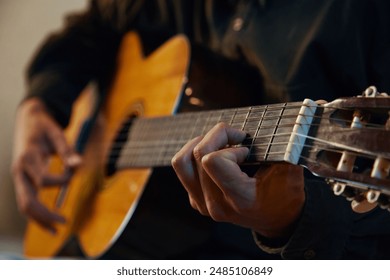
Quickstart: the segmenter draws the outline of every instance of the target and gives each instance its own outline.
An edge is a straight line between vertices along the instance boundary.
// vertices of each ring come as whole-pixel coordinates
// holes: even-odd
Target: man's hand
[[[58,154],[63,161],[65,170],[69,170],[80,164],[81,159],[67,144],[64,134],[59,126],[46,111],[43,103],[38,98],[31,98],[22,103],[17,111],[16,120],[12,166],[11,170],[14,182],[17,203],[20,211],[28,217],[35,220],[44,227],[53,232],[55,231],[54,223],[64,223],[65,219],[61,216],[49,210],[39,202],[36,195],[39,188],[46,185],[62,184],[69,180],[69,172],[64,172],[64,174],[56,175],[48,173],[48,163],[50,155],[54,154]]]
[[[188,193],[191,206],[202,214],[207,215],[217,221],[229,222],[250,228],[267,237],[285,237],[290,235],[294,224],[301,212],[305,199],[304,190],[303,171],[301,167],[283,163],[261,166],[254,177],[250,177],[240,169],[239,164],[243,162],[247,156],[249,150],[245,147],[234,147],[234,145],[241,143],[246,136],[245,132],[230,127],[220,122],[203,137],[196,138],[187,143],[172,159],[172,164],[180,180]]]

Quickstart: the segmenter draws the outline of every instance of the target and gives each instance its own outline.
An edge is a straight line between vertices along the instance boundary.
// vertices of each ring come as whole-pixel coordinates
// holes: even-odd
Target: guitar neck
[[[286,161],[286,153],[291,153],[291,140],[294,129],[297,130],[297,120],[303,109],[309,107],[301,102],[289,103],[221,110],[185,113],[172,116],[152,118],[138,118],[133,121],[124,142],[115,144],[116,148],[120,149],[120,154],[116,165],[118,169],[133,167],[147,167],[170,166],[172,157],[190,140],[197,136],[203,135],[219,122],[223,122],[233,127],[247,132],[248,136],[241,145],[249,147],[250,151],[247,159],[247,163]]]

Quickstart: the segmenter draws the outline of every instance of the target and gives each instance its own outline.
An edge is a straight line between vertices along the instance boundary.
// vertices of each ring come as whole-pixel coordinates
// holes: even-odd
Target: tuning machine
[[[362,213],[370,211],[378,205],[383,209],[389,209],[389,202],[390,200],[379,192],[374,190],[365,190],[357,188],[353,186],[350,186],[343,182],[338,181],[331,179],[327,180],[328,184],[330,184],[333,191],[335,195],[340,196],[344,196],[347,200],[351,202],[351,206],[355,212]]]
[[[361,187],[353,186],[348,185],[347,183],[338,181],[334,179],[328,179],[327,182],[331,187],[335,195],[339,196],[343,196],[349,201],[351,201],[353,207],[356,212],[366,212],[376,207],[377,205],[383,209],[390,211],[390,197],[384,194],[377,190],[367,188],[366,190]]]
[[[365,89],[360,97],[388,97],[388,94],[384,92],[382,92],[380,93],[375,86],[371,86],[366,89]]]
[[[347,197],[345,198],[352,202],[353,209],[357,212],[366,212],[372,209],[378,204],[383,209],[388,209],[390,212],[390,196],[382,193],[378,190],[368,187],[370,186],[355,185],[352,183],[349,184],[335,179],[327,179],[328,183],[330,184],[335,195]],[[370,177],[374,178],[383,179],[388,177],[390,172],[390,161],[381,157],[377,157],[372,167]],[[341,158],[337,167],[337,171],[351,172],[355,158],[355,157],[347,153],[343,153]]]

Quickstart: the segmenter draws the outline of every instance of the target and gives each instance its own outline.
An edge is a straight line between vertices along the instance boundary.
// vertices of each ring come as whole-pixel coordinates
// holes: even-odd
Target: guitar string
[[[327,147],[329,146],[324,145],[316,144],[318,145],[298,144],[294,143],[292,144],[303,148],[312,148],[307,151],[311,152],[315,150],[317,151],[318,150],[330,152],[339,153],[344,152],[339,149],[334,149]],[[248,157],[257,156],[265,157],[266,154],[285,154],[285,151],[277,152],[268,152],[270,153],[262,152],[255,152],[257,151],[250,153],[249,152]],[[268,144],[257,144],[255,145],[245,145],[233,146],[236,147],[247,147],[247,148],[251,147],[268,146]],[[348,152],[350,155],[361,156],[362,154],[363,153],[359,153],[355,150],[349,150]],[[287,146],[289,142],[281,142],[272,144],[270,144],[275,146],[278,145],[282,145]],[[376,154],[371,153],[367,153],[364,155],[368,156],[372,156],[372,158],[375,158]],[[153,155],[153,152],[149,152],[152,153]]]
[[[267,106],[261,107],[249,107],[249,110],[258,111],[260,108],[264,111],[268,109],[268,111],[275,111],[276,109],[285,108],[289,109],[294,108],[301,108],[301,105],[282,105],[278,104],[278,106],[273,106],[267,109]],[[233,118],[237,113],[239,111],[244,112],[248,116],[248,107],[244,107],[244,108],[221,110],[222,113],[229,111],[233,111],[234,113]],[[121,149],[123,145],[121,145],[127,141],[126,139],[122,141],[119,140],[115,141],[111,148],[113,150],[117,149]],[[328,118],[331,121],[339,122],[343,122],[347,124],[352,122],[344,119]],[[127,138],[128,132],[121,132],[117,134],[117,138]],[[292,115],[282,115],[283,120],[291,117],[296,118],[297,114]],[[260,123],[265,120],[272,119],[272,116],[266,116],[261,117]],[[382,128],[383,126],[376,124],[370,123],[366,123],[371,127],[377,127]],[[189,113],[185,113],[191,115],[195,115],[199,113],[205,113],[203,112],[191,112]],[[352,109],[347,109],[334,107],[340,110],[352,111]],[[277,125],[276,128],[282,127],[286,127],[286,123],[282,125]],[[314,118],[327,119],[321,116],[314,116]],[[252,121],[253,119],[258,120],[258,118],[253,117],[248,121]],[[318,126],[320,124],[311,124],[312,127]],[[262,129],[269,128],[264,126],[265,127],[256,127]],[[169,117],[161,119],[165,120],[169,120]],[[327,108],[332,108],[332,106],[327,106]],[[204,130],[207,126],[202,126]],[[196,127],[195,126],[193,130],[194,132]],[[209,111],[212,112],[217,112],[215,111]],[[221,116],[218,117],[221,118]],[[296,125],[295,124],[290,125]],[[312,106],[307,106],[310,107]]]
[[[223,113],[234,112],[235,116],[239,112],[247,113],[246,114],[248,117],[248,108],[251,110],[257,111],[261,110],[265,111],[266,109],[265,107],[246,107],[244,108],[225,110],[220,111]],[[280,107],[275,106],[268,108],[269,111],[277,111],[284,107],[289,109],[294,108],[299,108],[303,105],[285,105]],[[352,122],[347,120],[342,119],[332,118],[325,118],[321,116],[309,116],[312,117],[322,119],[326,119],[337,122],[340,121],[348,124]],[[118,146],[123,146],[122,144],[128,140],[122,141],[116,141],[111,150],[111,152],[115,150]],[[253,137],[253,139],[265,138],[268,137],[281,136],[281,134],[275,134],[271,135],[264,135]],[[292,115],[284,115],[280,116],[280,119],[285,119],[292,118],[296,119],[297,114]],[[292,127],[297,123],[285,124],[276,126],[276,129],[282,127]],[[269,116],[267,115],[262,117],[260,121],[269,120],[275,118],[275,116]],[[376,124],[370,123],[366,123],[371,127],[376,127],[383,128],[383,126]],[[251,122],[253,120],[257,120],[259,118],[251,117],[249,118],[245,118],[247,122]],[[351,112],[354,109],[337,108],[336,106],[335,109]],[[117,138],[119,138],[124,135],[128,136],[128,132],[118,133]],[[189,116],[199,113],[201,114],[206,112],[197,112],[185,113]],[[256,144],[259,145],[279,145],[282,143],[269,143],[267,144]],[[275,126],[264,126],[259,129],[275,128]],[[112,153],[109,155],[115,159],[119,156]],[[162,120],[169,120],[169,117],[165,118],[163,116]],[[320,124],[310,124],[310,126],[317,126]],[[181,142],[184,145],[189,139]],[[332,108],[330,105],[325,108]],[[241,124],[241,122],[237,122],[237,124]],[[217,111],[210,111],[215,113]],[[220,119],[222,117],[217,115]],[[209,121],[210,116],[208,116]]]
[[[148,148],[153,142],[157,142],[158,145],[160,140],[130,139],[133,140],[129,143],[133,143],[128,148],[133,148],[148,145]],[[267,129],[293,128],[296,124],[295,122],[293,123],[287,123],[281,124],[274,126],[270,126],[272,125],[260,127],[260,131]],[[245,140],[256,139],[283,136],[287,133],[277,133],[275,134],[258,134],[257,136],[253,136],[249,135],[249,137]],[[123,151],[124,147],[123,143],[127,143],[128,139],[123,140],[115,141],[111,147],[111,151]],[[174,144],[178,141],[188,141],[191,139],[185,139],[175,140],[174,138],[175,134],[170,134],[171,141],[167,144]],[[347,128],[341,128],[333,130],[333,133],[344,132]],[[305,126],[316,127],[320,126],[320,124],[301,124],[301,126]],[[379,129],[384,127],[378,125]],[[178,133],[181,135],[183,133]],[[372,126],[369,128],[373,128]]]
[[[141,161],[138,161],[138,164],[133,163],[124,165],[123,167],[149,167],[147,168],[158,166],[163,166],[170,165],[170,161],[172,157],[159,158],[159,160],[157,161],[153,159],[149,159],[145,157],[143,157]],[[341,152],[342,151],[333,149],[326,148],[321,150],[325,151],[336,152],[337,152],[341,154]],[[250,156],[254,155],[261,158],[265,158],[264,153],[256,153]],[[282,152],[272,152],[274,153],[269,153],[274,156],[277,155],[283,155],[286,153]],[[267,160],[258,160],[254,162],[253,161],[249,161],[246,163],[252,163],[267,162]],[[350,151],[349,154],[359,156],[361,156],[361,154],[355,153]],[[304,158],[307,159],[311,159],[301,155],[299,157],[300,159]],[[312,147],[314,146],[310,145],[306,147]],[[311,160],[312,162],[316,162],[315,160]],[[284,161],[280,159],[279,159],[278,161]],[[268,160],[268,162],[272,161],[273,160]]]
[[[112,150],[121,149],[123,148],[123,143],[127,143],[129,139],[122,139],[128,137],[128,131],[125,132],[117,133],[118,140],[114,142],[111,148]],[[297,123],[287,123],[279,124],[275,126],[273,125],[263,126],[259,127],[260,131],[266,129],[270,129],[277,128],[275,129],[284,128],[292,128]],[[365,123],[366,128],[384,128],[384,126],[378,124],[370,123]],[[323,118],[317,117],[324,120],[328,119],[335,122],[340,121],[344,122],[349,125],[353,122],[340,119],[330,118]],[[311,124],[301,124],[301,126],[306,125],[312,127],[316,127],[325,126],[322,124],[313,123]],[[170,134],[172,140],[175,136],[177,137],[183,134],[183,130],[177,130],[177,134]],[[267,135],[262,134],[253,138],[270,137],[277,136],[277,134]],[[335,130],[334,132],[340,132],[345,130],[346,128],[339,127],[339,130]],[[151,142],[141,138],[142,143]],[[137,140],[132,139],[135,144]],[[202,128],[206,126],[201,125]],[[296,119],[295,115],[293,119]],[[149,137],[152,134],[148,134]],[[236,124],[241,124],[240,122]],[[288,117],[283,119],[290,118]],[[186,141],[191,139],[191,138]]]
[[[321,142],[319,144],[313,145],[294,143],[291,144],[301,147],[312,148],[316,148],[332,152],[340,152],[340,149],[347,151],[352,154],[359,155],[363,154],[375,157],[377,155],[374,153],[366,152],[361,149],[352,148],[338,143],[320,139],[316,137],[312,137],[303,135],[300,135],[307,138],[311,138],[311,140],[317,141]],[[248,144],[244,144],[234,145],[231,147],[248,147],[246,148],[252,147],[256,148],[263,147],[268,147],[269,145],[274,146],[279,146],[283,145],[286,146],[291,142],[288,141],[284,142],[277,142],[269,144],[268,143]],[[249,155],[263,155],[264,153],[254,152]],[[339,149],[333,149],[329,148],[329,145],[335,147]],[[183,141],[178,141],[178,143],[182,143],[183,145],[187,142]],[[149,146],[144,148],[148,150],[153,150]],[[284,151],[279,153],[286,153]],[[135,150],[138,147],[134,147]],[[156,146],[151,146],[154,147]],[[175,148],[180,149],[175,147]]]
[[[140,167],[149,168],[159,166],[169,166],[171,158],[161,158],[160,160],[156,162],[156,161],[148,159],[147,160],[143,159],[143,161],[138,164],[132,164],[121,166],[126,168],[129,167]],[[316,160],[308,158],[304,156],[300,155],[299,158],[302,159],[306,159],[306,163],[309,162],[315,162],[318,164]],[[253,161],[243,163],[256,164],[262,162],[268,162],[265,160],[258,160],[254,162]],[[279,154],[283,155],[285,153],[279,152],[281,153],[273,153],[275,154]],[[280,159],[276,160],[281,162],[284,161]],[[330,148],[325,150],[330,151]],[[340,153],[340,152],[341,151],[337,150],[336,151]]]
[[[325,118],[321,116],[313,116],[313,118],[332,121],[335,122],[341,122],[349,125],[353,122],[352,121],[338,118]],[[364,125],[374,128],[383,128],[383,125],[368,122]],[[265,120],[269,120],[273,119],[273,116],[262,116],[260,120],[258,122],[264,121]],[[296,120],[297,114],[293,115],[286,115],[282,116],[282,119],[295,118]],[[128,131],[124,132],[120,132],[117,134],[117,138],[128,135]],[[113,145],[118,144],[121,148],[121,143],[126,142],[126,140],[122,141],[124,142],[117,141]],[[251,117],[253,118],[249,118],[249,121],[257,120],[259,119],[255,117]],[[311,124],[312,127],[315,127],[321,125],[319,124]],[[163,120],[168,121],[169,117],[164,118],[164,117],[160,119]],[[268,128],[272,126],[267,126],[268,127],[263,126],[265,127],[260,127],[260,129],[264,128]],[[150,118],[156,122],[157,118]],[[201,128],[205,128],[207,126],[203,125],[202,124]],[[237,124],[242,124],[239,122],[237,122]],[[281,125],[285,127],[286,124]],[[294,107],[298,108],[298,105]],[[143,120],[149,120],[147,118]],[[276,127],[278,128],[279,126],[278,124]],[[180,131],[179,129],[179,133],[182,134]],[[200,112],[194,112],[196,113],[194,114],[198,113]],[[296,125],[294,124],[296,123],[292,124],[290,125]],[[247,120],[248,121],[247,117],[245,120]],[[272,128],[275,127],[273,125]],[[352,110],[347,110],[350,111]]]
[[[152,153],[156,153],[155,152],[152,147],[160,147],[160,145],[151,145],[154,144],[149,142],[147,146],[143,145],[143,147],[133,146],[126,149],[127,151],[134,150],[134,149],[139,151],[141,150],[144,152],[141,154],[145,154],[144,149],[152,151]],[[253,145],[241,145],[244,146],[249,147],[253,147],[255,148],[261,146],[274,146],[284,144],[280,142],[275,142],[273,143],[261,143]],[[172,143],[170,144],[176,145],[172,148],[171,146],[170,150],[178,151],[178,150],[188,141],[183,139],[183,140]],[[333,143],[329,141],[323,140],[320,139],[316,137],[312,137],[303,135],[298,135],[300,136],[308,138],[312,138],[313,140],[322,141],[327,144],[330,145],[337,146],[338,143]],[[278,133],[277,134],[258,137],[256,138],[263,138],[267,139],[272,136],[280,137],[281,136],[287,135],[290,133],[283,133],[285,134]],[[119,152],[117,153],[111,153],[109,160],[109,162],[115,161],[120,155]],[[354,151],[353,149],[346,146],[342,147],[339,146],[339,148],[344,148],[342,149],[347,150],[350,152]],[[170,151],[167,149],[164,150],[167,154]],[[360,153],[363,153],[363,150],[359,150]],[[125,154],[126,154],[126,150],[122,150]],[[298,144],[292,143],[296,146]],[[133,155],[134,157],[134,152]]]
[[[324,151],[336,152],[340,153],[343,151],[347,151],[351,154],[356,155],[363,155],[375,158],[377,157],[377,154],[366,151],[359,149],[355,149],[348,146],[343,145],[329,141],[325,141],[317,138],[315,137],[308,137],[304,135],[300,135],[311,139],[315,141],[320,141],[322,145],[323,144],[329,145],[334,147],[338,149],[332,149],[327,146],[325,146],[326,148],[319,147]],[[168,158],[168,156],[159,159],[160,162],[169,162],[170,164],[170,161],[173,155],[171,153]],[[316,145],[309,145],[305,144],[305,145],[293,143],[293,145],[306,146],[304,147],[310,148],[314,148],[312,147],[318,148],[318,146]],[[260,153],[254,153],[248,156],[261,156],[265,157],[265,156],[264,152]],[[147,157],[143,157],[143,162],[155,162],[155,159],[148,159]],[[272,155],[279,154],[283,154],[286,152],[273,152]],[[274,144],[270,144],[272,145],[283,144],[283,143],[276,143]],[[248,147],[251,145],[241,145],[244,147]],[[344,149],[342,151],[338,150],[340,149]],[[285,143],[287,145],[288,142]]]

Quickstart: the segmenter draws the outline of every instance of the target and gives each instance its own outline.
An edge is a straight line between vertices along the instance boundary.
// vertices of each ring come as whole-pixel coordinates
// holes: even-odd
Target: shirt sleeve
[[[291,238],[281,252],[283,258],[288,259],[339,259],[343,258],[345,247],[350,234],[353,218],[353,212],[349,202],[343,197],[335,196],[330,187],[322,179],[316,178],[308,172],[305,173],[305,187],[306,199],[304,209],[295,231]]]
[[[390,217],[389,212],[378,207],[366,213],[361,214],[353,212],[349,202],[343,197],[335,196],[329,185],[319,178],[317,178],[307,172],[305,181],[306,201],[302,214],[293,234],[289,239],[277,240],[268,240],[254,233],[254,239],[259,248],[265,252],[272,254],[280,254],[283,259],[388,259],[390,250]]]
[[[48,36],[33,57],[26,71],[27,97],[40,97],[46,105],[49,111],[62,126],[66,126],[69,119],[72,104],[79,94],[90,81],[96,80],[102,83],[108,79],[115,62],[115,54],[121,38],[121,31],[116,29],[112,19],[113,11],[108,10],[104,13],[102,12],[103,6],[97,1],[91,1],[87,9],[79,13],[75,13],[67,17],[63,29]]]
[[[322,179],[316,178],[307,171],[305,171],[305,191],[306,199],[304,207],[298,222],[292,235],[290,238],[276,239],[267,239],[253,232],[255,242],[259,248],[265,252],[272,254],[279,254],[285,259],[341,259],[347,239],[350,232],[352,217],[352,211],[348,201],[342,197],[335,197],[330,188]]]

